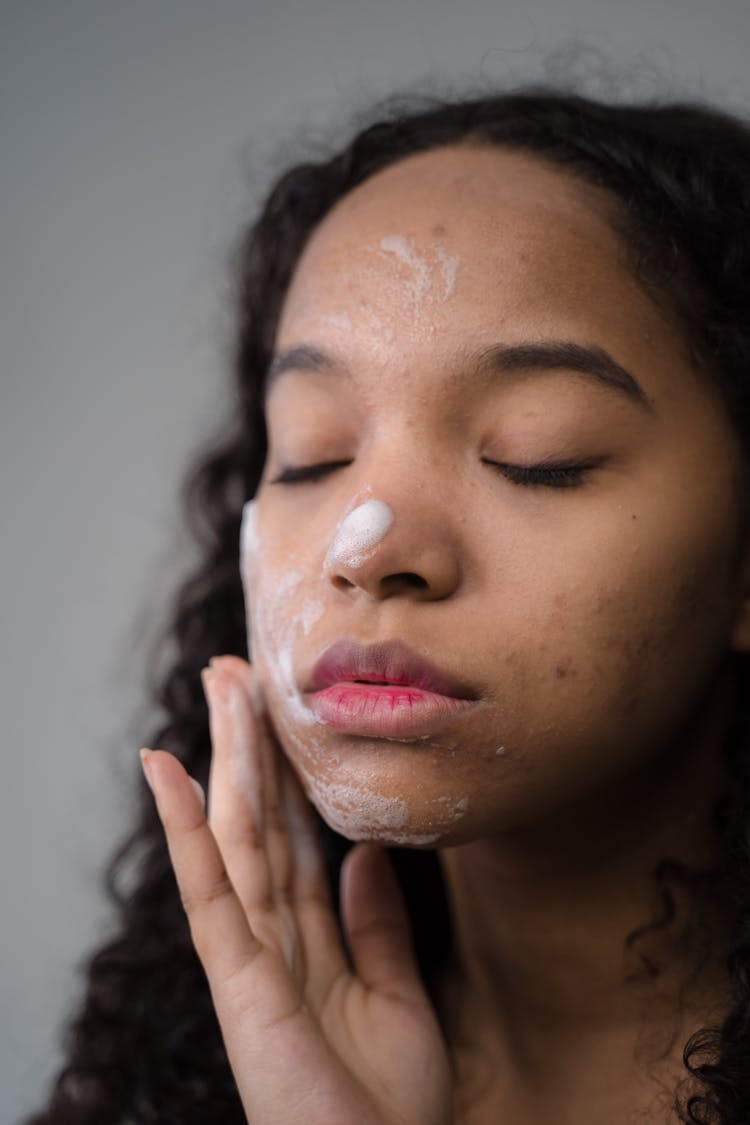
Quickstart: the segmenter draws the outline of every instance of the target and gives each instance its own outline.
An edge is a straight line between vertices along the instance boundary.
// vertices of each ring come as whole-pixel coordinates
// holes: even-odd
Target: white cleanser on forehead
[[[460,261],[459,257],[450,257],[443,246],[436,244],[429,247],[430,257],[418,254],[412,241],[398,235],[391,235],[383,238],[379,245],[381,253],[393,256],[412,271],[412,279],[407,285],[407,291],[415,302],[421,301],[432,290],[434,271],[439,270],[442,283],[442,296],[445,300],[453,294]]]
[[[389,531],[394,521],[394,515],[390,507],[384,502],[374,499],[369,499],[348,513],[337,527],[325,561],[325,568],[334,563],[343,563],[356,568],[364,562]]]

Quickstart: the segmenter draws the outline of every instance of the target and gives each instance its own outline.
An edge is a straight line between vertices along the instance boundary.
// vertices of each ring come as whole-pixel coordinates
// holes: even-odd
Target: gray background
[[[225,376],[231,328],[228,310],[229,255],[237,230],[275,170],[298,151],[296,141],[311,133],[334,137],[351,113],[393,90],[458,88],[544,75],[552,50],[583,42],[575,69],[590,77],[590,90],[607,93],[608,72],[624,92],[706,95],[742,112],[750,107],[750,4],[744,0],[422,0],[124,0],[5,0],[0,6],[0,478],[3,495],[0,612],[4,656],[0,692],[4,739],[0,813],[4,840],[0,865],[0,1120],[9,1122],[37,1105],[60,1057],[57,1044],[64,1017],[79,995],[84,957],[108,935],[109,917],[98,874],[132,815],[137,748],[150,726],[143,714],[144,657],[148,640],[192,554],[179,522],[176,496],[183,469],[229,408]]]

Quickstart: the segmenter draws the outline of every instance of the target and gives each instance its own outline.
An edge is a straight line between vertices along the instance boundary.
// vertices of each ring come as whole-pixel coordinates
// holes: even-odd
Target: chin
[[[346,780],[334,776],[321,777],[319,773],[312,774],[304,769],[300,774],[308,796],[322,818],[332,830],[354,842],[370,842],[388,846],[432,848],[454,841],[457,828],[468,807],[468,798],[455,799],[444,796],[429,800],[421,796],[408,798],[385,794],[377,784],[377,775]]]

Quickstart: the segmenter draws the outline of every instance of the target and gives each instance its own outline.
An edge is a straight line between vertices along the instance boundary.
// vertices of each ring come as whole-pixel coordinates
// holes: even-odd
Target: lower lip
[[[311,698],[311,707],[318,721],[338,731],[361,736],[398,738],[430,733],[436,727],[463,714],[475,701],[448,696],[409,686],[350,683],[337,683],[314,693]]]

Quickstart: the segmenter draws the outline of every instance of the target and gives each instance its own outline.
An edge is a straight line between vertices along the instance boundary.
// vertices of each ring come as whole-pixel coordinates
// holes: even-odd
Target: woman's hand
[[[406,911],[386,853],[378,846],[358,844],[347,856],[342,869],[342,916],[351,953],[350,966],[332,910],[327,879],[311,809],[294,774],[263,720],[252,708],[253,670],[237,657],[221,657],[202,674],[209,704],[212,745],[208,822],[196,788],[180,763],[164,750],[143,754],[146,776],[154,792],[194,944],[203,965],[244,1109],[251,1125],[442,1125],[451,1121],[451,1078],[447,1051],[433,1010],[418,975]]]

